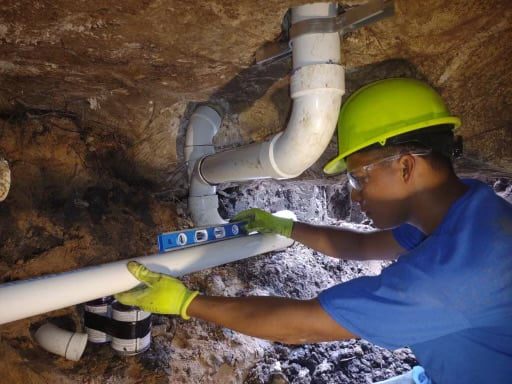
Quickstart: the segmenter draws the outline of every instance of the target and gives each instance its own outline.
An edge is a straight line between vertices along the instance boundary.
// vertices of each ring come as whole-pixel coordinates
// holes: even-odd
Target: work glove
[[[192,301],[199,293],[198,291],[192,291],[186,288],[184,284],[179,280],[169,275],[154,272],[148,269],[143,265],[134,261],[130,261],[127,265],[128,269],[135,278],[139,280],[142,284],[130,290],[115,295],[116,300],[126,305],[136,306],[147,312],[162,314],[180,315],[184,319],[188,321],[189,317],[186,312],[188,307]]]
[[[287,237],[291,237],[294,221],[291,219],[279,217],[257,208],[253,208],[241,212],[231,219],[231,222],[238,221],[242,221],[246,222],[245,229],[248,232],[256,231],[262,233],[272,233],[281,235]]]

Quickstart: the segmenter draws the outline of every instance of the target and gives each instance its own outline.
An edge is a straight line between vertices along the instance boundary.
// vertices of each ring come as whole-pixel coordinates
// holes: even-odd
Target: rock
[[[360,357],[364,355],[363,349],[359,346],[356,346],[353,351],[356,356]]]
[[[10,189],[11,183],[11,173],[10,168],[8,163],[5,159],[1,158],[0,159],[0,201],[4,201],[6,199]]]
[[[289,384],[289,382],[286,376],[281,372],[273,372],[275,373],[271,373],[270,378],[268,382],[268,384]]]

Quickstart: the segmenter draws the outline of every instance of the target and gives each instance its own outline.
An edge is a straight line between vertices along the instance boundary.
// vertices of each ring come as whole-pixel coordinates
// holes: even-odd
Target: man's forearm
[[[317,226],[296,222],[293,227],[292,234],[293,239],[329,256],[347,260],[395,260],[406,251],[395,239],[392,231],[388,230],[368,232],[357,232],[346,229],[324,226]]]
[[[187,311],[189,316],[198,318],[212,322],[248,335],[270,340],[293,344],[337,340],[356,337],[336,323],[324,312],[317,300],[297,300],[274,297],[247,297],[235,298],[198,296],[190,305]]]
[[[299,222],[295,222],[292,231],[292,238],[301,243],[326,255],[342,259],[359,260],[365,260],[361,247],[364,234],[327,226],[317,226]]]

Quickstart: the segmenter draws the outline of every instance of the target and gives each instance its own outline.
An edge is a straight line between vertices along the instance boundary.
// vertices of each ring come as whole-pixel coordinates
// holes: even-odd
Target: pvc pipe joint
[[[69,360],[78,361],[81,357],[85,349],[87,342],[87,334],[83,333],[75,333],[64,330],[51,323],[46,323],[39,328],[34,335],[35,339],[43,349],[51,353],[64,357]]]
[[[290,88],[291,98],[294,99],[318,92],[331,92],[341,97],[344,93],[345,88],[344,67],[340,65],[330,64],[315,64],[298,69],[292,75],[290,83]]]

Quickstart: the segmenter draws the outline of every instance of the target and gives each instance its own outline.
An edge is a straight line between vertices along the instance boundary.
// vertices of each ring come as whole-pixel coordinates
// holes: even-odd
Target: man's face
[[[376,227],[383,229],[395,227],[407,221],[409,214],[408,200],[409,192],[408,186],[402,177],[402,169],[399,156],[394,156],[379,150],[351,154],[347,159],[347,171],[354,178],[353,183],[357,188],[351,187],[351,197],[352,201],[359,204],[362,210],[373,222]]]

